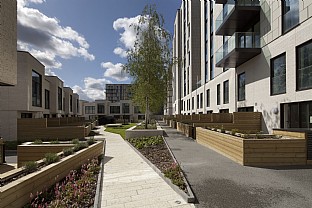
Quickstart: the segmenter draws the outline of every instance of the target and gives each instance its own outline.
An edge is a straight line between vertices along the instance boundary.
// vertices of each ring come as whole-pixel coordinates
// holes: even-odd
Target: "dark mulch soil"
[[[162,172],[163,172],[171,166],[174,162],[170,153],[167,148],[165,144],[158,144],[160,145],[155,145],[150,147],[146,147],[141,149],[138,149],[141,153],[143,155],[150,161]]]

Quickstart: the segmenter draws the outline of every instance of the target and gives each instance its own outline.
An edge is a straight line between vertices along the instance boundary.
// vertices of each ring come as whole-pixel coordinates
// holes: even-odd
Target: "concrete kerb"
[[[188,181],[185,178],[183,173],[184,180],[185,180],[188,192],[190,194],[189,196],[183,191],[179,189],[176,185],[172,184],[171,180],[165,177],[163,173],[153,164],[144,156],[134,147],[126,140],[125,140],[128,145],[147,163],[167,184],[177,193],[188,203],[193,203],[195,202],[195,198],[193,193],[191,189],[190,188]],[[169,150],[170,154],[172,155],[170,148]],[[173,157],[175,161],[177,160]],[[164,141],[166,140],[163,137]],[[167,147],[169,146],[166,143]]]
[[[101,161],[100,167],[100,171],[98,175],[98,177],[96,191],[94,203],[94,208],[101,208],[102,190],[103,184],[104,168],[104,164],[106,141],[104,138],[103,155],[103,157]]]

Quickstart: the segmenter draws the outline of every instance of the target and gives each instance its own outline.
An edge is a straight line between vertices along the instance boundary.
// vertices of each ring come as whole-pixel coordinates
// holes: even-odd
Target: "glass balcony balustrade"
[[[253,21],[253,15],[257,16],[257,18],[261,16],[259,16],[260,6],[260,1],[258,0],[229,0],[225,5],[224,3],[223,9],[218,16],[216,20],[216,34],[223,35],[228,35],[229,31],[227,31],[228,27],[232,29],[232,27],[237,28],[238,28],[242,27],[252,19]],[[228,25],[224,23],[228,23],[230,25]],[[226,31],[226,34],[223,33]]]
[[[215,55],[216,55],[216,66],[219,67],[226,67],[226,64],[224,65],[225,62],[230,61],[231,61],[231,63],[229,67],[236,67],[237,65],[247,61],[251,58],[260,53],[261,53],[260,44],[260,34],[256,32],[236,32],[218,49]],[[255,51],[253,49],[260,49]],[[247,50],[250,49],[252,50]],[[248,54],[243,54],[246,53]],[[234,64],[235,66],[232,65]]]

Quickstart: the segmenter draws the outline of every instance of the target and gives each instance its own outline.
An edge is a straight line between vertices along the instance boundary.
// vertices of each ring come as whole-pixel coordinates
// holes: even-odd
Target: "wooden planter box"
[[[32,144],[32,142],[27,142],[27,143],[20,145],[18,145],[17,150],[17,167],[21,167],[28,161],[36,161],[42,159],[46,153],[57,153],[63,151],[63,149],[66,149],[75,145],[71,143],[67,143],[61,144],[63,143],[57,144]]]
[[[196,138],[197,142],[212,149],[237,162],[243,165],[250,166],[270,166],[293,165],[307,165],[306,141],[304,138],[284,139],[245,139],[230,135],[213,131],[199,127],[196,127]]]
[[[194,127],[191,125],[180,122],[177,122],[177,130],[181,132],[188,137],[192,137],[193,139],[194,133]]]
[[[87,162],[88,160],[103,154],[104,146],[104,142],[98,142],[86,148],[72,155],[68,156],[64,158],[60,161],[49,165],[36,172],[29,174],[10,183],[0,188],[0,208],[22,207],[29,202],[31,193],[35,194],[46,189],[50,187],[63,178],[72,170],[77,169],[83,164]]]

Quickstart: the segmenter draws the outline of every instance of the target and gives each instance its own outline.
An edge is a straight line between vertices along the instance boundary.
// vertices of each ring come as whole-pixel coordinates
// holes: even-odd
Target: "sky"
[[[180,6],[182,0],[17,0],[17,28],[18,50],[27,51],[31,53],[35,58],[45,65],[46,75],[53,75],[57,76],[64,81],[64,85],[72,88],[82,99],[91,101],[97,99],[105,99],[105,84],[110,83],[131,83],[131,79],[127,74],[122,71],[122,65],[127,61],[125,52],[133,47],[135,40],[135,33],[130,25],[138,23],[138,18],[146,4],[155,4],[158,12],[163,15],[165,22],[165,28],[173,35],[174,18],[177,10]]]

